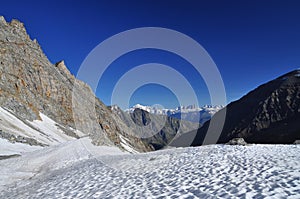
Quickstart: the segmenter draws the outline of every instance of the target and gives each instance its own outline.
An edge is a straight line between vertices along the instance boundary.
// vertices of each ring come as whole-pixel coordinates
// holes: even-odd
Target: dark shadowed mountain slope
[[[237,137],[241,137],[250,143],[293,143],[295,140],[300,139],[300,70],[295,70],[277,78],[267,83],[260,86],[240,99],[229,104],[226,109],[223,109],[212,117],[216,117],[224,111],[227,111],[225,123],[224,127],[218,142],[223,143],[227,142],[233,138]],[[192,145],[196,146],[201,145],[208,128],[210,121],[208,121],[199,129]]]

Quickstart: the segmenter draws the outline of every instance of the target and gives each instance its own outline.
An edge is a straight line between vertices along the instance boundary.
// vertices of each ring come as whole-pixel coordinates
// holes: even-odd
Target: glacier
[[[57,145],[26,153],[19,157],[2,160],[0,166],[1,179],[0,184],[0,198],[138,198],[273,198],[300,198],[300,145],[251,145],[243,146],[221,145],[210,145],[197,147],[175,148],[145,153],[134,154],[126,153],[115,147],[96,146],[92,145],[89,138],[83,138],[76,140],[70,141]]]

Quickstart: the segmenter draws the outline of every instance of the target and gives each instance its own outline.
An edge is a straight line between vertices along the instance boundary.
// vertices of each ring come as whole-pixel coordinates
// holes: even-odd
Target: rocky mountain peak
[[[31,121],[41,119],[40,114],[42,113],[59,124],[61,129],[67,134],[76,134],[77,130],[91,137],[95,145],[116,145],[122,148],[121,142],[121,136],[126,137],[126,143],[122,143],[126,147],[130,146],[137,151],[149,151],[153,149],[140,139],[132,136],[131,129],[126,126],[120,118],[116,115],[97,98],[87,84],[75,78],[67,68],[64,61],[53,64],[49,61],[36,40],[31,40],[25,29],[24,24],[17,20],[6,22],[5,18],[0,16],[0,106],[8,110],[23,121]]]
[[[22,31],[26,31],[24,24],[20,21],[16,19],[12,19],[11,22],[7,22],[5,18],[3,17],[5,16],[0,16],[0,24],[2,25],[14,27],[14,28],[24,30]]]
[[[19,28],[25,30],[24,24],[18,20],[16,19],[12,19],[12,22],[11,20],[10,25],[16,27],[14,28]]]
[[[12,33],[13,34],[7,35],[6,34],[5,40],[9,42],[16,43],[21,43],[30,40],[30,38],[23,23],[18,20],[14,19],[11,20],[11,22],[7,22],[3,16],[0,16],[0,25],[1,29],[5,29]]]
[[[150,124],[151,122],[150,114],[149,112],[142,109],[136,108],[133,113],[134,114],[131,114],[132,119],[134,120],[137,125],[142,126],[146,126]]]
[[[69,79],[70,79],[70,78],[74,80],[75,77],[73,76],[67,68],[65,64],[64,60],[60,60],[62,61],[57,62],[55,65],[61,73],[63,75]]]
[[[5,16],[0,16],[0,24],[7,25],[7,23],[4,17]]]

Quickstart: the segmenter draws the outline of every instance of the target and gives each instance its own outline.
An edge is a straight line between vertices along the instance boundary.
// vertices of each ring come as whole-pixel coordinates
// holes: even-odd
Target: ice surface
[[[73,141],[66,142],[58,145],[43,148],[39,150],[28,153],[23,153],[21,157],[8,159],[4,160],[0,160],[0,191],[7,185],[15,183],[22,183],[20,184],[31,182],[27,180],[37,175],[50,172],[58,169],[67,167],[79,161],[101,156],[105,155],[109,155],[126,154],[116,147],[100,146],[94,146],[91,142],[90,138],[86,137]]]
[[[37,146],[31,146],[27,144],[17,143],[12,143],[7,140],[3,139],[0,138],[0,156],[15,155],[15,154],[20,155],[24,152],[29,152],[40,149],[43,147]]]
[[[259,145],[243,146],[215,145],[187,148],[171,149],[141,154],[124,154],[115,148],[107,148],[103,151],[110,151],[110,156],[102,152],[102,147],[98,148],[89,144],[88,140],[81,139],[66,144],[50,147],[39,152],[33,152],[26,156],[0,161],[1,176],[10,176],[14,183],[18,182],[16,186],[7,183],[8,180],[2,180],[2,187],[1,198],[161,198],[262,198],[266,197],[273,198],[300,198],[300,145]],[[32,172],[31,178],[24,178],[20,181],[15,172]],[[26,161],[28,166],[23,166]]]

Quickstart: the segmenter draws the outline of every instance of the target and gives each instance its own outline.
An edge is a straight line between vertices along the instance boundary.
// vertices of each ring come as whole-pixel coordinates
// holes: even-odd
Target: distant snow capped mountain
[[[152,114],[161,115],[167,115],[167,116],[175,118],[193,122],[198,122],[202,124],[208,120],[218,111],[224,107],[221,105],[206,105],[202,107],[198,107],[194,105],[185,106],[181,106],[174,109],[167,109],[163,108],[160,106],[147,106],[139,104],[137,104],[132,107],[124,111],[128,113],[133,113],[135,109],[140,109],[148,112]]]

